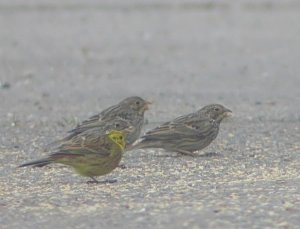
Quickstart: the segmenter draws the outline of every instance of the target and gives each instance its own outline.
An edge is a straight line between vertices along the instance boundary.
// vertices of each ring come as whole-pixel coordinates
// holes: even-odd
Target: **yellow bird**
[[[32,166],[39,167],[52,163],[58,163],[70,166],[74,168],[76,172],[83,176],[92,178],[91,183],[98,183],[95,177],[107,174],[114,170],[119,165],[125,146],[125,139],[126,130],[120,131],[112,130],[105,134],[99,135],[97,129],[90,129],[74,137],[69,141],[66,142],[58,148],[56,152],[50,154],[47,158],[23,164],[18,167]]]

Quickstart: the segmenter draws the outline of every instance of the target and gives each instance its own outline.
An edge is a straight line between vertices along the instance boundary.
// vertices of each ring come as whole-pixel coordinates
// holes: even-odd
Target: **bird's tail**
[[[48,158],[46,158],[44,159],[38,160],[22,164],[19,166],[18,167],[34,166],[35,167],[42,167],[51,163],[53,162]]]

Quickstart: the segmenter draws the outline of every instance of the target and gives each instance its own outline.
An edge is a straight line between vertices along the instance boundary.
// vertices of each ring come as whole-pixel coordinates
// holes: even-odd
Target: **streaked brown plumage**
[[[197,112],[178,117],[172,121],[163,124],[149,131],[133,144],[133,148],[162,148],[168,151],[177,152],[188,155],[194,155],[193,152],[200,150],[208,146],[218,135],[220,123],[231,111],[223,106],[218,104],[212,104],[204,107]]]
[[[127,145],[132,144],[140,135],[144,122],[144,114],[147,109],[148,111],[148,105],[151,103],[137,96],[133,96],[125,99],[116,105],[110,107],[84,121],[75,128],[69,132],[71,136],[73,136],[83,132],[89,129],[97,127],[102,125],[102,123],[108,121],[106,120],[121,119],[126,121],[133,126],[134,130],[127,135],[126,140]]]

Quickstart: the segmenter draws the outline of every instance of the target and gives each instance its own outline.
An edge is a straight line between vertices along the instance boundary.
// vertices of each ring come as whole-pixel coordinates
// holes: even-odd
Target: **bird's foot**
[[[201,157],[212,157],[221,156],[221,154],[217,152],[209,152],[199,155]]]
[[[124,164],[120,164],[117,166],[121,169],[126,169],[128,167]]]
[[[93,180],[87,181],[87,184],[97,184],[100,182],[93,177],[89,177]]]
[[[99,184],[101,182],[97,181],[91,180],[86,182],[88,184]]]
[[[109,183],[110,184],[115,183],[118,181],[115,179],[108,179],[101,182],[104,183]]]
[[[198,157],[199,155],[192,152],[186,151],[178,151],[178,154],[181,155],[194,157]]]
[[[160,158],[169,157],[177,157],[181,156],[178,154],[174,155],[175,154],[164,154],[162,155],[153,155],[156,157],[162,157]]]
[[[110,184],[118,182],[116,181],[118,180],[114,179],[109,180],[109,179],[103,181],[99,181],[94,178],[90,177],[93,179],[89,181],[87,181],[87,184],[104,184],[109,183]]]
[[[177,154],[173,155],[175,154],[167,154],[161,155],[157,155],[157,157],[175,157],[188,156],[195,157],[199,156],[199,155],[192,152],[184,151],[176,151]]]

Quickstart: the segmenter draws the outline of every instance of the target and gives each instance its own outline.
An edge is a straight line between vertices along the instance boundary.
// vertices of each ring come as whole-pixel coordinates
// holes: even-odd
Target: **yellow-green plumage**
[[[37,161],[32,162],[21,165],[20,167],[32,165],[42,166],[51,163],[57,163],[64,164],[70,166],[74,168],[76,172],[83,176],[90,177],[94,180],[94,176],[99,176],[104,175],[109,173],[117,167],[122,157],[123,151],[125,147],[124,135],[124,131],[117,131],[113,130],[108,133],[104,135],[100,135],[96,132],[91,130],[87,130],[91,132],[83,135],[79,135],[75,138],[65,143],[59,147],[56,153],[51,154],[48,158]]]

